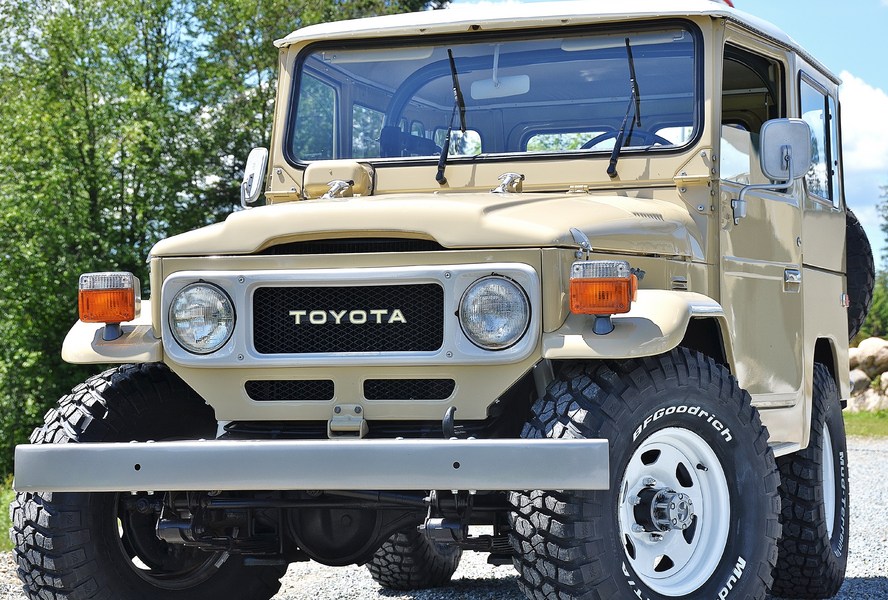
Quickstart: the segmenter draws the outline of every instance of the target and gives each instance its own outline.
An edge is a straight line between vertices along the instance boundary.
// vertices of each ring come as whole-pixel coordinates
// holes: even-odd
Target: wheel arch
[[[847,406],[847,400],[842,393],[840,361],[838,354],[838,349],[835,340],[823,337],[816,339],[813,354],[813,361],[810,367],[812,380],[813,378],[814,364],[822,364],[827,370],[835,383],[840,395],[840,403],[843,409]]]
[[[544,334],[542,340],[543,358],[555,360],[621,359],[651,356],[665,353],[679,346],[698,351],[734,372],[734,358],[730,330],[723,308],[713,299],[698,293],[664,290],[640,290],[629,314],[613,316],[614,329],[610,334],[598,335],[592,331],[594,318],[586,315],[570,315],[559,329]]]
[[[818,338],[815,343],[813,358],[813,363],[817,363],[823,364],[830,373],[834,381],[838,382],[837,361],[836,349],[833,340],[826,338]],[[813,364],[811,366],[813,372]]]
[[[142,300],[141,314],[135,320],[121,324],[121,336],[112,340],[104,340],[105,323],[88,323],[78,320],[66,335],[62,347],[62,359],[70,364],[117,364],[162,362],[163,356],[162,341],[156,337],[151,319],[152,311],[150,300]]]

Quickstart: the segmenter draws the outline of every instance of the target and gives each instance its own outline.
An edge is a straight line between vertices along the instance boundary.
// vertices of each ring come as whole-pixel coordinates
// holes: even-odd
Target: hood
[[[577,227],[589,237],[594,250],[638,254],[653,254],[702,259],[702,244],[699,231],[687,211],[674,204],[657,200],[581,194],[548,194],[435,193],[302,201],[271,205],[234,213],[221,223],[163,240],[154,247],[151,254],[156,257],[251,254],[280,243],[336,238],[377,237],[430,239],[449,249],[552,247],[577,247],[569,230]]]

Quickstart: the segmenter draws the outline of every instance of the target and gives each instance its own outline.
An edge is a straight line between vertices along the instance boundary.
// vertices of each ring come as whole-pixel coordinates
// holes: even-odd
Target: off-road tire
[[[848,311],[849,340],[854,338],[860,330],[871,307],[875,282],[875,268],[871,245],[862,226],[856,216],[851,210],[846,209],[846,268],[848,293],[850,300],[850,305]]]
[[[245,567],[240,556],[206,553],[206,558],[188,558],[195,563],[194,572],[157,587],[158,577],[141,575],[125,551],[118,529],[117,494],[99,493],[18,493],[10,508],[12,526],[10,532],[15,547],[13,551],[26,596],[33,600],[217,600],[222,597],[242,600],[267,600],[277,592],[285,568],[273,566]],[[31,435],[31,444],[159,440],[169,438],[214,437],[216,423],[212,409],[163,364],[124,365],[91,378],[60,399],[58,406],[46,414],[43,425]]]
[[[529,599],[559,600],[638,598],[661,600],[667,598],[720,598],[765,599],[776,559],[776,543],[780,533],[777,465],[768,444],[768,435],[748,397],[727,370],[703,355],[680,348],[656,357],[564,365],[544,396],[532,405],[532,416],[522,431],[522,438],[606,438],[610,444],[610,489],[605,491],[527,491],[510,493],[514,564],[519,573],[519,586]],[[719,506],[696,507],[689,544],[696,550],[674,575],[671,585],[642,577],[636,569],[645,539],[657,546],[651,533],[626,534],[625,511],[633,511],[638,498],[629,483],[630,468],[670,466],[683,485],[694,484],[703,492],[709,481],[721,482],[721,500],[729,499],[728,518],[718,518]],[[663,436],[684,439],[714,459],[707,464],[672,468],[666,457],[668,444],[662,452],[645,450]],[[678,538],[662,538],[661,544],[681,543]],[[667,535],[686,535],[684,531],[670,530]],[[710,539],[701,532],[721,531]],[[663,571],[666,578],[673,578],[670,566]],[[703,574],[689,578],[685,574],[695,570]]]
[[[773,593],[777,596],[805,599],[831,598],[837,593],[843,582],[847,563],[850,508],[846,437],[838,391],[833,377],[825,365],[815,364],[814,373],[811,436],[808,448],[776,460],[781,476],[780,490],[782,505],[781,518],[783,533],[778,545],[778,560],[774,572]],[[831,507],[832,519],[827,519],[827,506]],[[823,481],[825,476],[833,477],[831,483]],[[833,526],[828,530],[828,520]]]
[[[455,546],[437,544],[415,529],[406,529],[392,535],[376,552],[367,566],[372,577],[379,585],[392,590],[410,590],[440,587],[448,583],[459,565],[462,550]]]

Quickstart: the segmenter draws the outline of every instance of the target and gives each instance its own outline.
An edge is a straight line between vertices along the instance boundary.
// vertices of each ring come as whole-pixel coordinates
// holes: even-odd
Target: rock
[[[859,368],[859,357],[860,353],[859,349],[855,347],[856,348],[849,348],[848,352],[849,354],[849,360],[850,368],[852,371]]]
[[[872,380],[879,376],[884,372],[888,370],[888,341],[878,338],[869,338],[862,341],[857,348],[857,368],[863,370]]]
[[[870,388],[871,380],[867,373],[860,369],[855,369],[850,372],[851,388],[851,392],[852,396],[857,395]]]
[[[851,397],[848,401],[847,406],[845,410],[851,413],[856,413],[860,412],[864,410],[865,402],[864,394],[859,394]]]
[[[879,390],[883,396],[886,394],[886,390],[888,390],[888,372],[884,372],[880,375],[879,382]]]
[[[869,388],[863,392],[849,399],[847,410],[853,413],[867,411],[872,411],[885,410],[888,406],[888,396],[883,395],[877,390]]]
[[[871,389],[863,393],[863,395],[865,402],[862,410],[873,412],[880,411],[888,409],[888,396],[885,395],[875,390]]]

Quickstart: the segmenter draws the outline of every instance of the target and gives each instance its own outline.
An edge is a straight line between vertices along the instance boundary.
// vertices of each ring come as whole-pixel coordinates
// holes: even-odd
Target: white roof
[[[471,30],[492,31],[507,29],[589,24],[637,19],[690,16],[708,16],[732,20],[796,51],[838,82],[837,78],[785,33],[771,23],[715,0],[576,0],[572,1],[498,5],[490,3],[482,5],[462,4],[445,9],[399,14],[333,22],[304,27],[275,42],[277,47],[285,47],[298,42],[312,40],[350,39],[396,35],[425,35],[466,32]]]

